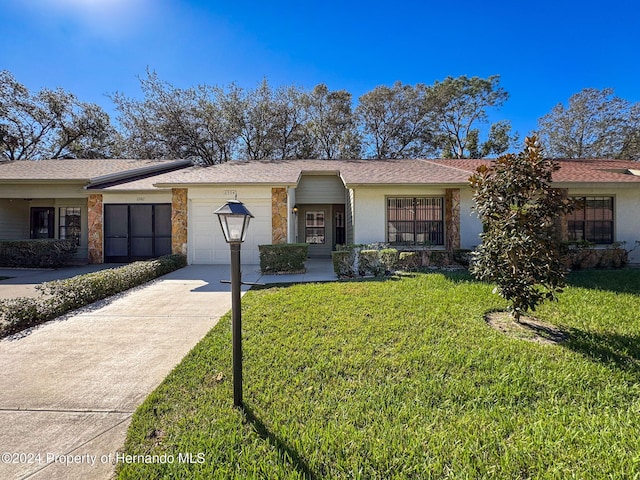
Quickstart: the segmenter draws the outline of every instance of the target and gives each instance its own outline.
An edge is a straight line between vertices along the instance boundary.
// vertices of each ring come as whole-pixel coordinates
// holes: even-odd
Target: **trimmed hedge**
[[[23,297],[11,299],[0,300],[0,337],[8,335],[52,319],[68,312],[142,284],[178,269],[186,266],[186,257],[181,255],[168,255],[153,260],[136,262],[120,267],[77,276],[67,279],[46,282],[35,288],[40,294],[38,298]]]
[[[355,263],[355,252],[352,250],[342,250],[338,251],[332,251],[332,259],[334,271],[338,277],[351,277],[355,276],[354,261]]]
[[[392,248],[387,244],[376,243],[368,245],[342,245],[337,247],[337,251],[332,252],[334,271],[338,277],[371,276],[381,276],[397,270],[415,270],[425,267],[433,267],[438,268],[450,266],[456,260],[460,259],[459,263],[468,265],[469,250],[458,250],[452,253],[442,250],[433,250],[420,247],[402,246],[400,250],[396,248]]]
[[[620,268],[624,266],[628,263],[628,251],[615,245],[609,248],[592,248],[588,246],[576,245],[564,246],[565,250],[564,255],[566,267],[572,269],[607,268]]]
[[[401,252],[399,255],[399,263],[398,265],[400,269],[408,271],[414,271],[418,269],[421,265],[421,258],[415,250],[410,252]]]
[[[387,248],[379,251],[379,259],[381,263],[384,267],[387,272],[392,271],[397,268],[399,260],[399,253],[397,249],[393,248]]]
[[[305,267],[304,263],[308,256],[308,244],[304,243],[298,243],[296,244],[287,244],[259,245],[260,265],[261,272],[264,274],[283,273],[305,273]]]
[[[77,251],[77,246],[74,241],[70,240],[50,239],[34,239],[32,240],[0,240],[0,267],[7,267],[30,268],[56,268],[68,265],[74,255]]]
[[[380,276],[384,275],[385,271],[380,261],[378,250],[360,250],[359,255],[358,273],[362,276]]]

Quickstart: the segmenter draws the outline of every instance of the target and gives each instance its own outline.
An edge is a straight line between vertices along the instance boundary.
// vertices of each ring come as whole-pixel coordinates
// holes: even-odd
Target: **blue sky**
[[[585,87],[614,88],[617,95],[630,101],[640,101],[640,8],[636,0],[585,1],[541,0],[536,2],[502,1],[409,1],[401,2],[324,0],[320,2],[229,0],[4,0],[0,13],[0,69],[8,70],[31,90],[60,87],[77,95],[81,100],[98,103],[112,114],[114,109],[107,95],[119,91],[130,97],[140,97],[138,78],[149,68],[156,71],[160,78],[180,88],[199,84],[224,85],[234,82],[243,87],[255,87],[265,76],[273,86],[294,84],[309,89],[319,83],[326,83],[330,89],[347,89],[356,98],[378,85],[396,82],[431,84],[448,76],[501,76],[501,84],[510,94],[510,99],[491,119],[510,119],[522,137],[536,127],[537,118]]]

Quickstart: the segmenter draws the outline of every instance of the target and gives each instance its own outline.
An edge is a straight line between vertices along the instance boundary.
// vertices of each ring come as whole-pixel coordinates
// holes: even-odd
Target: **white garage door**
[[[229,246],[225,241],[218,219],[214,212],[227,201],[223,199],[215,201],[209,201],[191,200],[189,206],[189,244],[188,249],[191,264],[228,264],[230,260],[230,253]],[[242,245],[241,254],[241,263],[246,264],[259,264],[259,258],[258,245],[271,243],[271,207],[268,201],[258,200],[253,202],[247,201],[245,205],[255,218],[251,219],[245,241]]]

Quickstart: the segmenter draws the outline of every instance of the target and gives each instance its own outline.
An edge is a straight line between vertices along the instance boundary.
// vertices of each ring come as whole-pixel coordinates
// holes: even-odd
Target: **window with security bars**
[[[387,197],[387,242],[394,244],[412,244],[435,245],[444,245],[444,199],[440,197]]]
[[[75,242],[76,245],[80,246],[81,228],[81,207],[61,207],[59,210],[59,239],[69,239]]]
[[[573,197],[576,202],[576,206],[573,212],[567,215],[568,229],[568,237],[569,241],[585,241],[597,244],[611,244],[614,240],[613,229],[614,231],[613,202],[613,197]]]

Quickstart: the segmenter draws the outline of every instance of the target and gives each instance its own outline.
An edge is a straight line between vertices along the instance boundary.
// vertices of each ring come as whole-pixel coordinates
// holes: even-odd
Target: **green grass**
[[[492,286],[472,280],[467,274],[423,274],[391,280],[300,285],[251,291],[243,299],[244,385],[245,413],[232,408],[231,345],[230,318],[225,316],[135,413],[124,450],[129,455],[173,455],[173,463],[135,463],[120,465],[119,478],[285,479],[526,478],[640,478],[640,270],[612,272],[581,272],[573,275],[559,302],[543,306],[535,316],[559,327],[570,336],[563,345],[541,345],[507,337],[488,327],[482,318],[487,311],[506,307],[501,298],[491,294]],[[185,463],[182,455],[190,453],[198,463]]]

